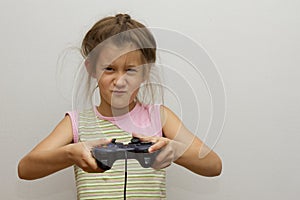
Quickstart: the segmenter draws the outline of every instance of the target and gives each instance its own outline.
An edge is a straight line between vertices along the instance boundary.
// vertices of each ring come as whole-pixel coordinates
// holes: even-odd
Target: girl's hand
[[[100,173],[106,171],[100,168],[99,168],[95,159],[92,155],[91,152],[92,148],[98,146],[107,144],[111,142],[111,140],[105,139],[100,139],[98,140],[88,141],[84,142],[80,142],[72,144],[70,144],[70,147],[68,153],[71,160],[79,167],[85,171],[88,172],[96,173],[96,172]]]
[[[177,141],[171,140],[167,138],[163,137],[146,137],[138,134],[134,134],[134,136],[139,138],[142,142],[150,142],[155,143],[148,149],[149,153],[156,152],[154,151],[161,150],[159,154],[157,156],[154,163],[153,162],[152,168],[157,169],[162,169],[167,167],[171,165],[173,161],[175,161],[183,154],[186,149],[186,145]]]

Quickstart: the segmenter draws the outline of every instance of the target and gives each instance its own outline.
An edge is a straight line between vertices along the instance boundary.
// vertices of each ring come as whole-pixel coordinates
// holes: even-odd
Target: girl
[[[85,59],[84,65],[88,76],[87,81],[88,85],[87,92],[90,98],[94,92],[99,92],[100,104],[89,109],[69,112],[53,131],[19,162],[18,169],[18,174],[20,178],[29,180],[41,178],[67,167],[74,166],[78,199],[122,199],[124,194],[129,199],[166,199],[165,182],[165,168],[173,162],[186,168],[197,174],[205,176],[216,176],[220,174],[222,166],[221,161],[217,154],[204,145],[202,141],[185,128],[180,119],[168,108],[152,101],[145,103],[148,97],[142,95],[150,93],[150,97],[154,97],[154,88],[150,82],[150,78],[156,58],[156,44],[153,36],[144,25],[132,19],[126,14],[119,14],[113,17],[107,17],[97,22],[87,33],[83,40],[81,51]],[[98,167],[97,163],[91,152],[92,148],[108,144],[113,137],[119,142],[128,143],[133,136],[139,137],[142,141],[155,143],[149,148],[149,153],[161,150],[151,168],[142,168],[136,160],[128,160],[128,179],[127,188],[124,188],[124,160],[117,160],[111,169],[106,171]]]

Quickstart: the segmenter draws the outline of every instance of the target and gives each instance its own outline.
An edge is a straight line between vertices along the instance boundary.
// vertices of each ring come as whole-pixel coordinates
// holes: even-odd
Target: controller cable
[[[127,181],[127,151],[125,151],[125,173],[124,188],[124,200],[126,200],[126,195]]]

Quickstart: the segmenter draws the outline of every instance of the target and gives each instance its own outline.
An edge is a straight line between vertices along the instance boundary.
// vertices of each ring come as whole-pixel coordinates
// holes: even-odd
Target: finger
[[[156,151],[162,148],[168,144],[168,141],[164,139],[160,139],[162,140],[158,140],[155,144],[150,147],[148,151],[149,151],[149,153],[155,152]]]
[[[152,168],[157,170],[166,168],[167,167],[171,165],[173,163],[167,162],[163,162],[165,163],[156,164],[152,166]]]
[[[132,136],[135,137],[140,138],[144,138],[145,136],[141,134],[136,133],[132,133]]]
[[[93,172],[100,172],[101,173],[105,171],[106,170],[104,170],[98,166],[97,161],[96,163],[96,159],[92,159],[94,160],[91,164],[92,166],[91,167],[93,170]]]
[[[134,133],[132,133],[132,136],[140,139],[141,142],[153,142],[153,143],[157,142],[158,138],[158,137],[145,136],[140,134]]]
[[[111,142],[111,139],[104,138],[100,138],[102,139],[93,140],[85,142],[88,147],[92,148],[94,147],[103,145],[108,144]]]
[[[168,157],[166,157],[166,158],[162,160],[160,159],[158,160],[157,158],[151,167],[158,170],[158,169],[162,169],[167,167],[171,165],[172,163],[172,159],[171,159]]]
[[[84,171],[90,173],[102,173],[106,171],[98,167],[97,168],[91,167],[86,167],[88,168],[83,168]]]
[[[104,170],[98,166],[96,159],[91,155],[93,154],[90,154],[90,155],[86,162],[87,162],[88,167],[88,171],[90,172],[94,172],[94,173],[98,172],[102,172],[106,171]]]

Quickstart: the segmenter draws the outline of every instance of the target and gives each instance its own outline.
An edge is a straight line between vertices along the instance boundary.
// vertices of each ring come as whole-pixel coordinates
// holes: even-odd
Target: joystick
[[[156,157],[159,152],[159,150],[152,153],[148,152],[149,147],[153,145],[155,143],[149,142],[141,142],[139,138],[135,137],[133,137],[130,143],[126,144],[116,142],[116,139],[112,139],[111,143],[105,146],[96,147],[92,149],[92,154],[96,160],[99,167],[104,170],[110,170],[116,160],[123,159],[135,159],[139,162],[142,167],[147,168],[151,167]]]

